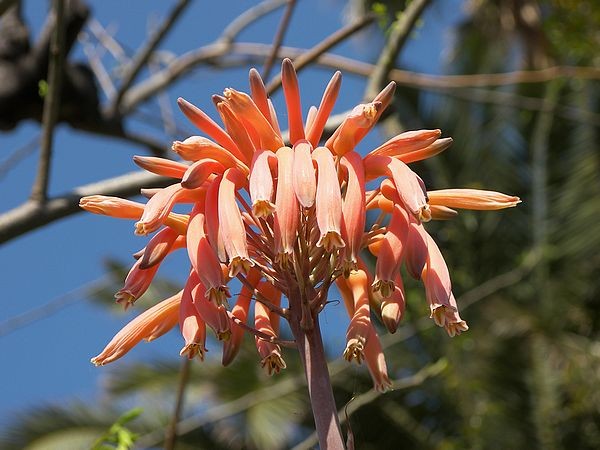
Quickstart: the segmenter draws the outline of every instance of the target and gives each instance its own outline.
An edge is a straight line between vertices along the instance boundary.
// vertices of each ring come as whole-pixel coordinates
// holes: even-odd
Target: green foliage
[[[133,448],[135,442],[139,436],[128,429],[125,425],[138,417],[143,411],[141,408],[134,408],[122,414],[117,420],[106,432],[93,443],[92,450],[129,450]]]

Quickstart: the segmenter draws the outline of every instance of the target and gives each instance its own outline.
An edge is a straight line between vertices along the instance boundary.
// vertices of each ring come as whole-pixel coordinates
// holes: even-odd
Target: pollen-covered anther
[[[372,292],[380,294],[382,298],[389,298],[394,291],[395,287],[393,280],[377,280],[372,286]]]
[[[364,352],[365,344],[366,340],[361,337],[357,337],[349,340],[344,351],[343,356],[348,362],[352,362],[354,359],[359,364],[361,364],[365,357]]]
[[[463,320],[460,321],[455,323],[446,323],[445,328],[447,332],[450,337],[454,337],[469,329],[467,323]]]
[[[206,298],[217,306],[223,305],[228,308],[228,303],[227,299],[231,296],[229,289],[226,285],[222,285],[217,287],[211,287],[207,289],[205,294]]]
[[[430,306],[430,318],[432,318],[435,324],[440,327],[444,327],[446,324],[446,312],[447,306],[439,304],[435,304]]]
[[[184,345],[180,352],[180,356],[184,356],[191,360],[197,356],[202,361],[204,361],[205,352],[208,350],[202,345],[197,343],[191,343]]]
[[[419,214],[418,217],[421,222],[429,222],[432,218],[432,212],[428,204],[426,204],[419,210]]]
[[[265,369],[270,377],[274,374],[278,374],[281,370],[286,368],[287,366],[279,351],[274,350],[273,352],[261,360],[261,367]]]
[[[254,263],[251,259],[240,256],[236,256],[230,261],[229,266],[229,277],[232,278],[236,277],[238,274],[242,273],[243,275],[247,275],[251,267],[253,267]]]

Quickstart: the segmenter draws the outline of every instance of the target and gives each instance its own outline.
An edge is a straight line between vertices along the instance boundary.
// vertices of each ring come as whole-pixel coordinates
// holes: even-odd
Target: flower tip
[[[344,359],[349,362],[352,362],[352,360],[356,360],[357,364],[361,364],[365,357],[364,352],[364,345],[365,347],[364,339],[353,338],[349,340],[343,354]]]
[[[273,352],[261,361],[261,366],[266,370],[268,375],[271,376],[274,374],[278,374],[281,370],[286,368],[287,366],[285,362],[281,356],[278,352]]]
[[[94,366],[98,367],[104,365],[103,361],[99,359],[99,356],[97,356],[92,358],[91,357],[90,362],[95,365]]]

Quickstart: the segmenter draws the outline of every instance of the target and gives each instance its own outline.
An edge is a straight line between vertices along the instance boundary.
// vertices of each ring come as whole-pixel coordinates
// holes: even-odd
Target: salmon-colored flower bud
[[[164,314],[161,321],[157,320],[152,328],[150,326],[147,336],[143,339],[147,342],[151,342],[165,334],[176,326],[178,319],[176,312],[168,311],[170,312]],[[155,307],[163,304],[162,307],[170,307],[174,309],[180,305],[180,301],[182,297],[183,290],[180,290],[178,293],[158,303]]]
[[[313,147],[308,141],[303,140],[296,143],[294,146],[293,169],[292,180],[294,191],[299,202],[304,208],[311,208],[315,201],[317,185],[316,176],[311,155]]]
[[[181,142],[176,140],[172,146],[172,150],[178,154],[182,159],[193,162],[201,159],[205,159],[209,158],[219,162],[226,168],[234,167],[246,173],[248,172],[248,168],[245,163],[238,159],[230,152],[221,146],[206,138],[199,136],[193,136]]]
[[[384,234],[377,234],[369,239],[367,243],[368,248],[370,253],[374,256],[377,257],[378,255],[384,240]]]
[[[141,258],[140,269],[147,269],[161,262],[171,250],[175,242],[179,235],[176,231],[169,227],[166,227],[153,236],[144,250],[144,252]]]
[[[292,144],[296,143],[299,139],[304,139],[304,127],[302,122],[301,103],[297,76],[293,65],[290,59],[286,58],[282,61],[281,78],[288,116],[288,123],[290,140]]]
[[[305,133],[309,130],[313,123],[317,115],[318,111],[317,107],[313,105],[311,105],[308,110],[306,119],[305,128]]]
[[[376,206],[383,212],[387,213],[391,213],[393,210],[394,205],[400,203],[401,205],[401,202],[395,202],[389,199],[382,195],[381,194],[377,200]],[[394,187],[394,192],[396,192],[395,189]],[[388,181],[390,180],[386,180],[384,181]]]
[[[383,113],[392,102],[396,87],[395,81],[391,81],[386,87],[379,92],[373,100],[373,103],[377,102],[381,104],[377,111],[371,127],[359,129],[356,134],[357,142],[361,140],[371,129],[373,125],[377,122]]]
[[[281,131],[278,120],[276,111],[273,104],[271,100],[269,98],[268,102],[270,114],[270,122],[272,125],[273,130],[275,131],[278,136],[281,136]]]
[[[422,278],[425,288],[427,301],[429,305],[431,313],[430,317],[434,319],[436,325],[441,326],[445,325],[446,310],[457,310],[450,302],[450,298],[452,295],[450,278],[447,266],[437,245],[433,239],[424,229],[423,232],[427,241],[428,253],[427,261],[422,273]]]
[[[248,319],[249,311],[254,289],[258,283],[260,276],[260,272],[255,269],[251,269],[247,278],[249,285],[243,284],[239,293],[235,304],[231,312],[232,316],[241,323],[245,324]],[[225,367],[231,363],[239,352],[246,331],[239,325],[233,322],[231,328],[231,335],[229,339],[223,343],[222,363]]]
[[[260,149],[255,152],[253,159],[249,180],[249,191],[252,204],[253,214],[257,217],[266,217],[273,213],[275,209],[275,205],[272,201],[273,193],[273,177],[271,171],[275,169],[277,164],[277,158],[272,151]]]
[[[436,129],[434,130],[421,130],[404,132],[394,137],[372,151],[370,153],[371,155],[398,156],[411,152],[425,148],[437,140],[441,135],[441,130]]]
[[[234,169],[227,169],[224,174],[219,186],[218,197],[218,202],[219,206],[218,210],[219,228],[222,237],[225,250],[230,261],[229,268],[229,276],[233,278],[240,272],[247,274],[249,269],[253,264],[249,256],[244,225],[240,211],[237,205],[235,195],[236,190],[246,181],[240,172]]]
[[[521,202],[519,197],[507,195],[499,192],[473,189],[446,189],[428,192],[431,205],[440,205],[452,208],[478,210],[495,210],[513,207]]]
[[[179,162],[164,158],[154,157],[150,157],[134,155],[133,160],[138,166],[148,171],[156,174],[162,176],[180,179],[188,168],[188,166]]]
[[[192,292],[197,286],[197,278],[190,276],[183,291],[179,311],[179,322],[180,330],[185,342],[184,346],[180,352],[180,356],[185,356],[189,359],[193,359],[197,355],[200,360],[204,361],[204,355],[207,350],[205,347],[206,337],[206,326],[193,302]]]
[[[141,269],[140,266],[142,261],[140,258],[131,268],[126,278],[124,285],[114,296],[117,303],[122,304],[125,310],[144,294],[150,285],[160,265],[159,263],[147,269]]]
[[[444,151],[450,147],[453,141],[453,138],[442,138],[434,142],[427,147],[398,155],[397,158],[407,164],[410,163],[430,158]]]
[[[444,327],[449,336],[453,337],[462,333],[461,332],[467,331],[469,328],[466,322],[462,320],[458,312],[457,304],[453,294],[451,292],[450,299],[450,305],[454,308],[452,309],[449,308],[445,310],[445,322]]]
[[[283,145],[281,137],[273,128],[270,122],[263,115],[253,101],[251,97],[244,93],[230,88],[224,90],[224,95],[235,115],[241,118],[252,126],[260,136],[261,147],[275,151]]]
[[[387,372],[387,367],[381,345],[375,329],[372,324],[370,324],[368,336],[364,351],[365,361],[373,381],[374,387],[378,392],[385,392],[391,389],[392,385]]]
[[[146,235],[155,231],[164,224],[173,207],[177,202],[180,196],[185,195],[184,189],[178,182],[161,190],[152,197],[145,206],[144,211],[140,219],[135,225],[135,234],[140,235]]]
[[[417,223],[413,217],[410,217],[409,229],[407,236],[405,256],[405,265],[409,274],[415,279],[421,279],[423,269],[427,261],[428,253],[426,234],[426,232],[421,224]]]
[[[364,169],[361,156],[357,153],[353,151],[345,154],[341,159],[341,165],[347,170],[347,183],[345,195],[342,205],[342,219],[341,236],[346,245],[343,263],[344,271],[344,275],[347,276],[350,270],[356,269],[357,265],[357,260],[362,244],[365,226],[366,215],[365,206],[365,188]]]
[[[369,334],[370,320],[369,295],[368,276],[364,270],[359,269],[350,273],[347,279],[347,282],[351,289],[354,303],[353,308],[353,313],[346,335],[347,344],[343,356],[348,361],[356,360],[360,364],[364,358],[364,349]]]
[[[276,261],[286,264],[292,261],[297,232],[299,217],[299,208],[292,182],[294,165],[294,153],[292,149],[288,147],[283,147],[278,150],[276,154],[278,161],[278,176],[276,198],[275,204],[276,208],[274,216],[274,235],[275,243]]]
[[[367,181],[382,176],[391,176],[399,196],[406,208],[420,220],[426,221],[430,216],[426,193],[419,178],[406,164],[394,158],[388,156],[368,155],[364,160],[365,170]]]
[[[379,249],[379,253],[377,258],[373,288],[373,292],[379,292],[383,298],[387,298],[391,296],[395,289],[394,280],[398,271],[403,258],[405,243],[407,239],[409,222],[408,215],[401,205],[395,205],[392,216],[382,243]]]
[[[329,253],[338,248],[346,246],[341,236],[342,201],[340,187],[333,157],[329,149],[325,147],[318,147],[312,152],[312,157],[317,163],[318,172],[316,198],[316,217],[318,226],[320,233],[320,238],[316,245],[319,247],[324,247]]]
[[[206,298],[205,291],[205,286],[201,283],[200,279],[195,271],[191,271],[184,292],[189,289],[193,304],[197,310],[202,321],[214,331],[219,340],[225,340],[229,339],[231,332],[230,321],[225,306],[217,306]]]
[[[262,78],[259,73],[255,68],[251,68],[249,72],[249,82],[251,91],[251,95],[252,99],[260,111],[266,119],[270,121],[270,111],[267,92]]]
[[[311,143],[313,147],[317,146],[320,140],[326,123],[337,99],[342,79],[341,72],[336,71],[332,77],[325,90],[319,106],[318,111],[313,122],[309,127],[307,122],[306,139]]]
[[[220,145],[228,150],[238,159],[243,160],[243,155],[240,151],[235,143],[227,133],[205,113],[194,105],[188,102],[182,98],[178,98],[177,102],[180,109],[193,124],[213,139]]]
[[[217,109],[221,116],[226,127],[228,133],[236,144],[243,156],[243,161],[247,163],[251,162],[255,147],[248,133],[244,127],[240,119],[236,117],[228,103],[222,102],[217,105]]]
[[[187,249],[190,261],[199,278],[206,288],[206,295],[208,299],[216,305],[226,304],[227,300],[230,295],[229,290],[225,283],[221,268],[221,265],[205,233],[205,214],[202,210],[204,205],[196,205],[190,217],[187,233]]]
[[[178,319],[178,314],[181,298],[181,292],[180,292],[145,311],[130,322],[116,334],[100,354],[90,360],[94,365],[99,366],[109,363],[118,359],[128,352],[132,348],[144,339],[150,341],[159,337],[174,327]]]
[[[205,137],[201,136],[191,136],[182,141],[174,141],[172,145],[171,149],[183,159],[187,161],[196,161],[203,158],[212,157],[211,153],[229,152],[224,147]]]
[[[286,364],[281,355],[281,349],[279,345],[259,337],[255,337],[255,343],[259,354],[261,358],[261,366],[266,370],[269,375],[280,372],[280,370],[286,368]],[[255,328],[264,335],[274,338],[277,338],[277,325],[273,323],[275,317],[261,302],[256,302],[254,306]],[[280,305],[281,296],[281,292],[277,291],[273,286],[265,282],[261,282],[258,286],[258,290],[272,303],[276,305]]]
[[[144,211],[144,205],[137,202],[110,196],[95,195],[80,198],[79,206],[89,212],[118,218],[129,219],[139,219],[142,215]]]
[[[381,318],[387,330],[391,333],[395,333],[399,323],[403,316],[406,305],[405,293],[401,275],[397,273],[394,279],[394,290],[389,297],[381,299]]]
[[[343,155],[348,152],[354,150],[355,146],[361,139],[357,132],[362,129],[370,129],[375,123],[378,116],[378,112],[381,107],[381,102],[374,102],[366,104],[359,104],[351,111],[331,137],[326,142],[325,146],[333,151],[336,155]]]
[[[227,259],[223,240],[219,224],[219,188],[222,178],[220,174],[212,182],[207,190],[205,201],[205,226],[208,238],[211,245],[220,262],[225,262]]]
[[[195,161],[192,165],[188,167],[181,180],[181,186],[186,189],[195,189],[201,187],[206,180],[213,174],[220,174],[224,172],[225,168],[221,163],[209,158],[206,158]]]
[[[454,218],[458,215],[457,211],[452,209],[445,206],[437,205],[430,205],[431,216],[433,220],[449,220]]]

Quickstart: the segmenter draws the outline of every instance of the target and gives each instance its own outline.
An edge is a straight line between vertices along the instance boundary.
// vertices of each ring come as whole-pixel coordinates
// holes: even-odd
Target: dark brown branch
[[[121,176],[82,186],[65,195],[51,199],[42,204],[32,201],[27,202],[5,213],[0,216],[0,244],[54,221],[80,211],[79,200],[83,196],[99,194],[112,196],[127,197],[139,195],[140,186],[149,187],[164,187],[172,183],[172,179],[160,177],[144,172],[133,172]]]
[[[416,23],[430,1],[431,0],[413,0],[407,4],[405,11],[403,11],[398,19],[393,25],[385,46],[380,55],[376,66],[369,79],[365,93],[366,99],[373,99],[388,81],[388,77],[391,70],[394,67],[397,56],[405,44]]]
[[[191,364],[192,360],[185,358],[182,363],[178,385],[174,409],[169,426],[166,431],[164,446],[165,450],[174,450],[177,436],[177,424],[179,423],[183,407],[185,391],[188,383],[191,369]]]
[[[338,30],[307,51],[303,53],[293,60],[296,71],[297,73],[304,67],[315,60],[330,49],[343,41],[353,34],[361,30],[375,20],[376,16],[371,13],[361,18],[355,22]],[[281,84],[281,76],[277,75],[266,87],[267,93],[272,94]]]
[[[191,0],[179,0],[162,24],[136,54],[124,73],[121,85],[113,99],[109,103],[108,111],[110,115],[116,115],[123,97],[137,76],[149,59],[154,51],[171,29],[181,14],[189,4]]]
[[[288,5],[281,20],[274,38],[272,46],[272,51],[264,64],[262,76],[263,80],[268,80],[275,58],[282,43],[285,33],[287,30],[293,11],[296,4],[296,0],[288,0]]]
[[[62,76],[64,70],[65,52],[65,0],[54,0],[54,11],[55,22],[50,49],[50,57],[48,71],[47,91],[44,103],[42,122],[43,126],[40,149],[40,154],[37,173],[31,194],[31,200],[41,203],[46,202],[50,173],[54,128],[58,118],[61,94]]]

